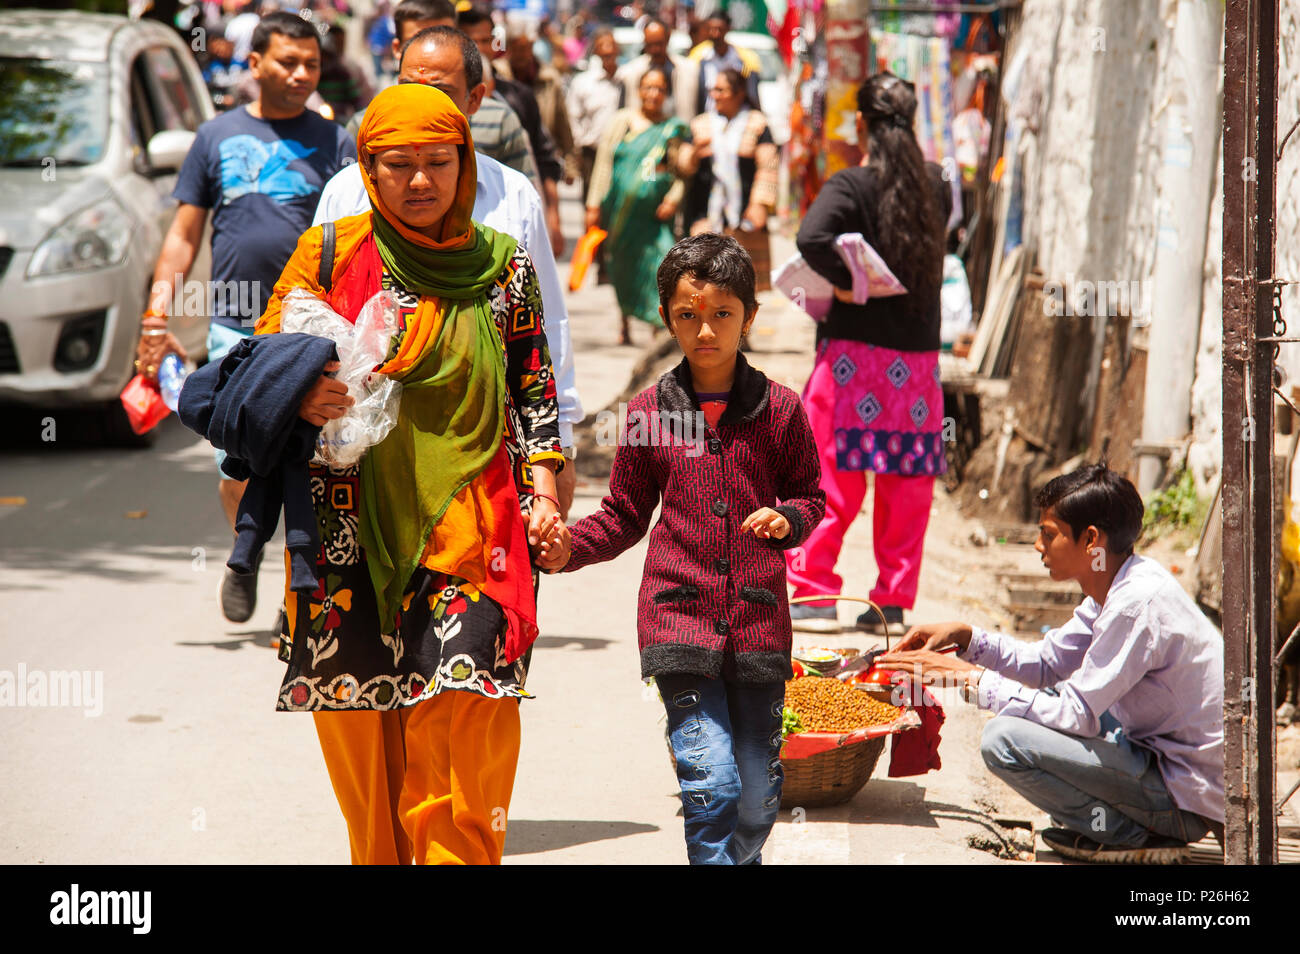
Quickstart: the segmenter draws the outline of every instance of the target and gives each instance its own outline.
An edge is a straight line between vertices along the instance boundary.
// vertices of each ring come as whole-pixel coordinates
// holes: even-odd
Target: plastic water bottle
[[[184,364],[176,353],[172,352],[163,359],[158,372],[158,379],[159,389],[164,402],[168,408],[174,412],[177,410],[180,393],[185,380],[189,373]]]

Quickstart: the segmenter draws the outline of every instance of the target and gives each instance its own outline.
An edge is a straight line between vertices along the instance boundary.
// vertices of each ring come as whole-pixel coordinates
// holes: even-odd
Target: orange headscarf
[[[473,238],[471,218],[476,195],[476,162],[469,122],[446,94],[434,87],[416,83],[404,83],[384,89],[369,104],[358,132],[357,148],[364,184],[375,210],[405,238],[418,245],[437,250],[457,249],[469,244]],[[386,205],[378,193],[369,168],[371,158],[389,147],[443,143],[462,145],[456,195],[442,222],[441,240],[436,241],[407,227]]]

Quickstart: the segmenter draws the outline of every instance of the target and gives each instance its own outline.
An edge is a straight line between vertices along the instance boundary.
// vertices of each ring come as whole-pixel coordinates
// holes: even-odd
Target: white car
[[[760,62],[758,90],[761,109],[768,120],[774,138],[779,146],[789,139],[789,126],[792,98],[789,72],[782,58],[775,38],[765,34],[731,31],[726,38],[730,44],[750,50],[756,54]],[[617,27],[612,31],[619,48],[619,63],[624,63],[641,53],[643,42],[641,31],[634,27]],[[689,37],[685,32],[677,31],[670,35],[669,48],[674,55],[688,56],[691,48]]]
[[[90,408],[101,414],[102,437],[112,443],[147,444],[130,431],[118,397],[132,375],[135,349],[159,251],[177,206],[170,193],[198,126],[213,116],[213,108],[192,53],[173,31],[160,23],[99,14],[19,10],[0,12],[0,402],[40,408]],[[205,353],[206,316],[173,317],[173,330],[193,359]],[[206,241],[189,279],[207,283],[209,263]]]

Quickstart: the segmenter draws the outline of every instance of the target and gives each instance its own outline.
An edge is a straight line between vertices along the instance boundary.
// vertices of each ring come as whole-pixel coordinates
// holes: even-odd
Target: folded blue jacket
[[[182,423],[228,454],[221,469],[234,480],[249,480],[236,517],[236,542],[226,566],[239,573],[251,573],[259,554],[278,524],[280,510],[284,509],[287,549],[290,556],[290,589],[309,593],[318,587],[314,564],[320,544],[310,490],[308,464],[313,456],[320,428],[302,419],[297,412],[303,399],[336,355],[333,341],[309,334],[280,334],[246,337],[218,362],[211,362],[188,376],[179,398],[178,413]]]

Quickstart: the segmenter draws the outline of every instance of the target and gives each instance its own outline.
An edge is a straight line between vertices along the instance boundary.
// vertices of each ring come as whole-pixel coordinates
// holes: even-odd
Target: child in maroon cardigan
[[[735,239],[710,232],[682,240],[669,251],[657,273],[661,317],[684,351],[684,361],[631,401],[610,477],[610,491],[599,512],[578,522],[540,558],[544,568],[570,571],[617,556],[641,540],[662,497],[662,516],[651,532],[638,606],[638,631],[643,677],[655,677],[665,706],[681,790],[688,855],[691,864],[756,864],[779,809],[783,773],[779,759],[785,681],[790,677],[791,628],[783,551],[800,545],[824,515],[817,448],[798,395],[752,368],[737,348],[757,313],[753,264]]]

